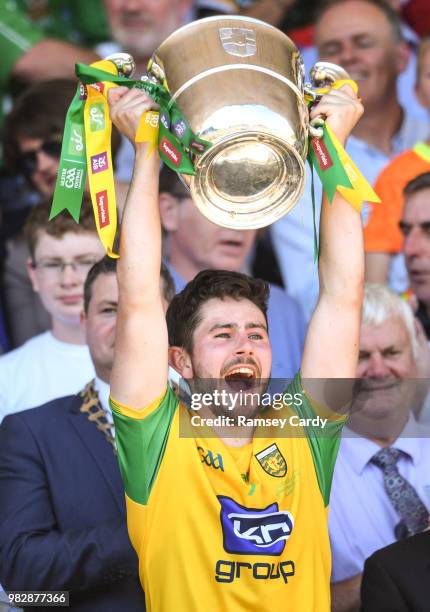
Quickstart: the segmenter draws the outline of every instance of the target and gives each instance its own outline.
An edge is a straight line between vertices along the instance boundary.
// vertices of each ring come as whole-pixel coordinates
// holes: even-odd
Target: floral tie
[[[419,533],[429,527],[429,522],[430,514],[412,485],[400,474],[396,465],[400,457],[407,454],[396,448],[389,447],[380,450],[372,457],[370,461],[382,469],[385,489],[391,503],[398,514],[401,518],[401,523],[396,526],[395,532],[397,539]]]

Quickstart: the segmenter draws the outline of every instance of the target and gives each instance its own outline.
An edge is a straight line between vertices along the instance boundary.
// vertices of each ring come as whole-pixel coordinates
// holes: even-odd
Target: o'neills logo
[[[333,166],[333,161],[329,153],[325,144],[322,139],[313,137],[311,140],[311,145],[320,166],[321,170],[326,170],[332,166]]]
[[[162,150],[173,164],[176,166],[179,166],[181,161],[181,153],[164,137],[161,141],[160,146]]]
[[[108,201],[107,190],[96,193],[96,199],[98,215],[100,229],[110,224],[109,216]]]

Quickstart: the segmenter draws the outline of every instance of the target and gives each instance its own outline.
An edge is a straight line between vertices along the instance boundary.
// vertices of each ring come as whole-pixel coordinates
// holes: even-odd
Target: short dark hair
[[[403,191],[405,196],[414,194],[415,193],[421,191],[425,189],[430,189],[430,172],[426,172],[417,176],[408,182],[405,187]]]
[[[14,173],[21,173],[19,140],[25,138],[47,140],[56,137],[61,141],[64,129],[65,119],[68,107],[76,91],[76,81],[64,79],[54,79],[49,81],[39,82],[28,87],[15,101],[11,111],[6,118],[3,133],[4,154],[6,167]]]
[[[75,233],[92,232],[96,234],[97,230],[92,206],[89,195],[84,194],[81,208],[79,224],[75,221],[67,211],[64,211],[49,222],[49,217],[52,204],[52,198],[46,199],[32,208],[27,218],[24,228],[24,235],[29,247],[31,257],[34,258],[35,250],[39,237],[39,232],[42,231],[55,238],[60,238],[65,234],[69,232]]]
[[[159,186],[159,193],[167,193],[175,197],[180,198],[188,198],[192,196],[186,186],[181,181],[177,173],[172,170],[164,163],[160,173]]]
[[[84,310],[87,314],[92,295],[92,288],[95,281],[101,274],[116,274],[117,268],[117,259],[105,255],[102,259],[94,264],[89,271],[84,284]],[[163,281],[163,296],[169,304],[175,294],[175,285],[170,273],[164,263],[162,263],[160,274]]]
[[[163,295],[167,303],[170,304],[174,297],[176,293],[175,284],[173,279],[166,265],[162,261],[161,266],[160,274],[163,281]]]
[[[46,141],[56,137],[61,142],[63,135],[66,115],[69,106],[76,92],[77,82],[69,79],[52,79],[46,81],[38,82],[25,89],[21,95],[17,97],[11,111],[5,119],[3,131],[3,142],[5,165],[8,170],[17,174],[21,173],[19,140],[23,138],[38,139]],[[121,142],[121,138],[114,125],[112,131],[112,156],[115,157]]]
[[[101,274],[116,274],[117,266],[117,259],[105,255],[102,259],[95,263],[90,269],[87,275],[84,285],[84,310],[87,314],[92,295],[92,288],[95,281]]]
[[[169,345],[182,347],[192,354],[193,334],[201,319],[201,308],[209,300],[213,298],[225,299],[230,298],[237,300],[247,299],[253,303],[260,309],[264,316],[267,324],[267,305],[269,294],[269,288],[266,282],[260,279],[255,279],[243,273],[220,270],[205,270],[198,273],[194,279],[188,283],[184,289],[174,297],[170,304],[166,315],[168,329]]]
[[[394,41],[399,42],[404,39],[402,31],[402,22],[400,17],[396,11],[384,0],[359,0],[377,7],[383,13],[391,29]],[[316,25],[326,11],[336,5],[341,4],[351,0],[323,0],[316,10],[314,22]],[[351,16],[352,20],[353,16]]]

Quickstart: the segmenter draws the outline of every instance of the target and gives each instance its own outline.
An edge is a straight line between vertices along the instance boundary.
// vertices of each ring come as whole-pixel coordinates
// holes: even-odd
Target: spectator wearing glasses
[[[79,319],[83,304],[83,287],[86,276],[91,266],[103,256],[104,250],[98,238],[90,202],[85,197],[79,226],[68,214],[61,215],[48,222],[51,200],[36,205],[30,212],[24,231],[30,253],[27,263],[27,270],[34,291],[38,293],[42,303],[51,318],[51,326],[49,330],[36,336],[17,349],[0,358],[0,420],[7,414],[36,406],[55,398],[77,392],[95,374]]]
[[[2,196],[2,204],[5,209],[6,219],[10,224],[23,217],[18,212],[19,208],[27,209],[42,198],[51,196],[54,192],[60,154],[66,112],[76,90],[76,82],[70,79],[54,79],[32,85],[17,98],[7,118],[3,131],[4,165],[9,175],[26,183],[27,189],[18,202],[9,200]]]
[[[18,198],[9,198],[7,202],[3,193],[1,197],[4,210],[4,231],[7,241],[3,277],[3,297],[11,347],[15,348],[33,336],[49,329],[50,319],[37,294],[33,292],[26,270],[26,262],[29,256],[27,246],[21,231],[26,217],[34,204],[53,195],[56,183],[66,112],[76,90],[76,82],[64,79],[54,79],[33,85],[17,99],[12,110],[7,119],[3,138],[5,162],[8,171],[16,180],[25,182],[28,188],[25,197],[19,203]],[[120,140],[118,133],[113,130],[112,150],[114,157],[118,149]],[[123,186],[116,183],[117,193],[121,201],[121,190]]]

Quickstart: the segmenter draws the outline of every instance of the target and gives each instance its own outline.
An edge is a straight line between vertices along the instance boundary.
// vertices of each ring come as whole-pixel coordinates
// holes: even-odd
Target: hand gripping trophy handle
[[[310,71],[310,77],[311,83],[306,83],[304,87],[305,94],[309,96],[317,103],[322,97],[333,85],[336,81],[343,80],[349,80],[350,77],[346,70],[336,64],[322,61],[318,61]],[[324,123],[324,119],[321,115],[309,121],[309,132],[312,137],[322,138],[323,134],[322,126]]]
[[[129,78],[131,78],[135,72],[136,66],[133,56],[127,53],[121,53],[114,53],[103,59],[113,62],[117,68],[119,76],[123,76]],[[147,74],[141,76],[139,80],[162,84],[165,82],[165,74],[163,69],[159,62],[153,57],[150,61]]]
[[[189,188],[193,201],[202,214],[215,224],[232,229],[255,229],[272,224],[293,208],[303,193],[305,178],[305,165],[308,148],[308,135],[322,137],[324,118],[319,117],[309,122],[308,102],[319,100],[335,82],[350,78],[343,69],[333,64],[318,62],[311,71],[311,83],[303,87],[303,62],[297,47],[285,34],[263,22],[239,16],[220,16],[193,22],[172,33],[155,51],[142,80],[167,86],[166,75],[168,79],[169,92],[194,133],[212,145],[204,152],[192,158],[195,174],[179,175]],[[115,54],[105,58],[115,63],[121,75],[131,77],[135,61],[127,54]]]

